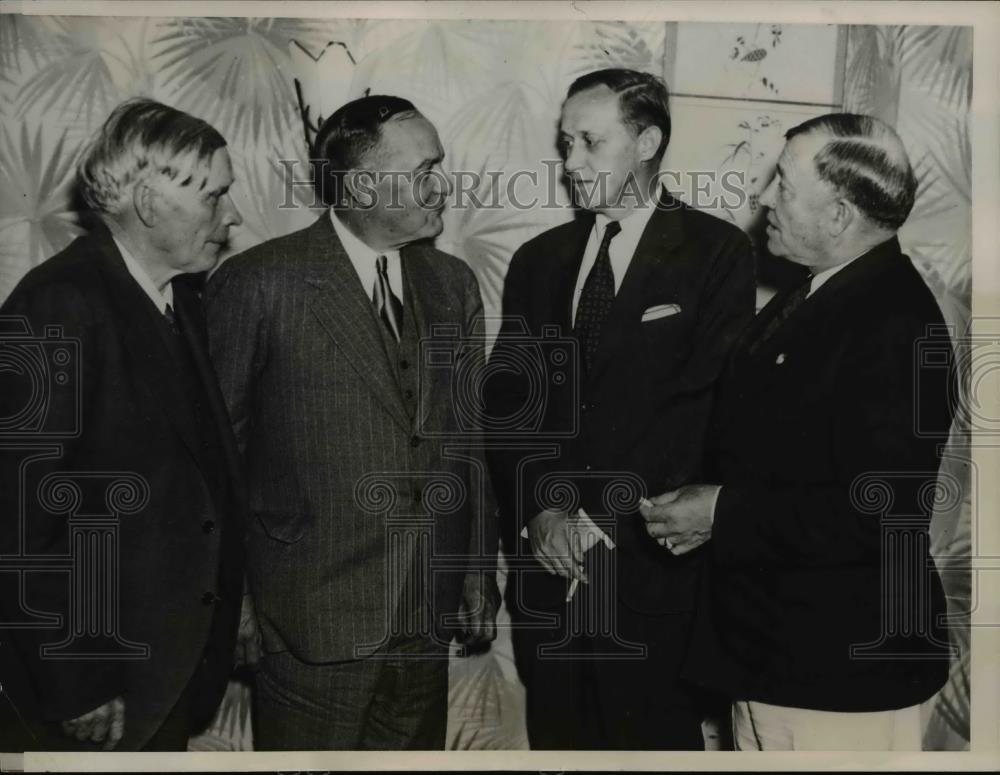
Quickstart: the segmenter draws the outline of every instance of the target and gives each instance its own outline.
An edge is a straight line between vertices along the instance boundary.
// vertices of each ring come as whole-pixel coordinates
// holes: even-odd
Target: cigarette
[[[566,602],[570,602],[576,592],[579,585],[579,579],[574,578],[569,586],[565,600]]]

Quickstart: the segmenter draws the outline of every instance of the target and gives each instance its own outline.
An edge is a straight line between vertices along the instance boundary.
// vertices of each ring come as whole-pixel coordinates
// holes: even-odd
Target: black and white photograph
[[[268,768],[351,768],[359,751],[403,767],[727,769],[927,766],[921,752],[948,753],[947,768],[996,766],[999,695],[996,575],[999,566],[1000,364],[998,3],[41,3],[0,9],[0,769],[128,768],[126,753],[157,753],[166,768],[245,769],[232,753],[270,752]]]

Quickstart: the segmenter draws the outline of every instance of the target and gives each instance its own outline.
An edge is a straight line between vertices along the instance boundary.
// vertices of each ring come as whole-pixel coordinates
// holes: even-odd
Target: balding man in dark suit
[[[934,298],[895,237],[913,205],[917,184],[901,140],[891,128],[871,116],[831,113],[790,129],[775,177],[761,200],[769,208],[767,233],[770,252],[810,268],[811,276],[799,286],[775,297],[748,328],[725,373],[712,426],[706,484],[692,484],[660,496],[642,510],[650,532],[672,556],[682,557],[702,546],[710,558],[709,579],[687,675],[732,697],[735,743],[742,750],[920,750],[920,705],[940,688],[947,677],[949,648],[942,586],[927,545],[940,447],[951,421],[950,341]]]

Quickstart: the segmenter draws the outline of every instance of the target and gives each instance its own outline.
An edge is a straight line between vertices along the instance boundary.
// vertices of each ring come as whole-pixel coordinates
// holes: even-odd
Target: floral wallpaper
[[[560,104],[570,81],[584,72],[606,66],[624,66],[664,75],[674,94],[676,132],[666,162],[669,168],[743,169],[750,195],[742,207],[717,211],[753,232],[758,193],[766,184],[785,129],[808,115],[840,108],[879,115],[899,129],[921,178],[917,206],[900,236],[952,322],[962,329],[970,317],[971,157],[967,126],[971,93],[972,32],[968,28],[678,24],[659,22],[573,22],[371,20],[228,18],[49,17],[2,15],[0,19],[0,175],[8,184],[0,188],[0,300],[26,271],[62,248],[86,228],[87,218],[74,191],[75,166],[83,143],[118,102],[133,95],[148,95],[207,119],[227,137],[237,180],[233,194],[245,222],[233,235],[234,252],[305,225],[313,219],[304,187],[287,188],[282,174],[290,165],[308,178],[301,105],[312,124],[343,102],[367,92],[406,95],[438,126],[451,170],[534,171],[543,182],[555,155],[555,130]],[[525,748],[521,692],[510,658],[509,633],[487,656],[453,660],[449,745],[454,748]],[[480,280],[487,314],[498,315],[504,274],[511,254],[522,242],[571,216],[567,209],[514,208],[503,194],[500,208],[450,211],[438,246],[468,261]],[[968,628],[958,630],[963,649],[948,687],[926,706],[925,748],[967,748],[969,720]],[[251,747],[247,688],[234,682],[212,730],[191,744],[201,750]],[[964,506],[934,520],[938,555],[969,555],[969,498]],[[958,615],[970,607],[968,573],[948,578],[950,598]],[[953,465],[961,469],[962,438],[955,436]]]

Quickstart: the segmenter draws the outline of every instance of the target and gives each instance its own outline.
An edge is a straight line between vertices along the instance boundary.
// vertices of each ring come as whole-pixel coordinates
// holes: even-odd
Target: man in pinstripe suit
[[[497,538],[475,419],[452,401],[453,363],[475,365],[482,356],[482,343],[470,334],[482,308],[477,281],[466,264],[428,244],[442,229],[441,214],[451,187],[439,169],[444,154],[434,127],[405,99],[372,95],[344,105],[322,124],[314,145],[318,186],[329,209],[310,227],[263,244],[227,262],[214,277],[207,295],[212,352],[249,476],[248,573],[260,621],[264,645],[255,709],[255,744],[262,749],[443,749],[446,728],[448,642],[454,633],[467,644],[492,641],[499,598],[493,570]],[[429,336],[437,365],[422,367]]]

